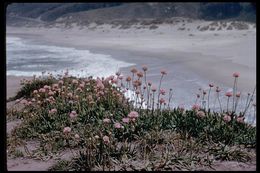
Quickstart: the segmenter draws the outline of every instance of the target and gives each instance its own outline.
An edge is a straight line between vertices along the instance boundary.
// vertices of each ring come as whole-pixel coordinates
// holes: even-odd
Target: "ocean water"
[[[7,52],[6,60],[7,62],[7,75],[22,76],[34,76],[32,75],[40,76],[45,72],[51,72],[54,76],[64,74],[64,72],[68,70],[70,75],[77,77],[85,77],[89,76],[98,77],[106,77],[111,75],[123,67],[129,67],[136,64],[126,62],[115,59],[109,55],[92,53],[88,50],[79,50],[74,48],[35,44],[29,40],[16,37],[9,37],[8,35],[6,44]],[[198,88],[208,89],[208,81],[206,81],[199,76],[188,72],[176,64],[168,63],[170,64],[161,64],[150,71],[148,77],[157,76],[160,68],[174,68],[175,70],[173,78],[166,78],[163,82],[162,88],[166,89],[168,93],[168,88],[163,86],[165,85],[172,86],[173,90],[173,100],[170,107],[177,107],[181,105],[186,109],[190,109],[195,102],[196,98],[196,93],[198,93]],[[212,90],[210,101],[210,106],[215,111],[219,111],[220,108],[216,99],[214,90]],[[245,120],[250,123],[255,124],[256,121],[254,113],[254,108],[250,107]],[[247,93],[242,93],[241,100],[238,106],[242,112],[246,101]],[[221,98],[222,108],[226,110],[226,96],[222,93]],[[130,91],[125,95],[133,100],[135,94]],[[225,92],[230,88],[223,86],[219,86]],[[167,93],[164,99],[168,100]],[[232,107],[231,102],[228,107]],[[159,83],[155,83],[157,87]],[[159,77],[156,81],[159,82]],[[207,95],[205,99],[207,101]]]
[[[67,69],[70,75],[78,77],[82,77],[91,76],[95,77],[100,76],[106,77],[110,75],[115,73],[119,68],[131,66],[135,64],[133,64],[113,59],[110,55],[98,54],[91,53],[89,50],[79,50],[74,48],[68,47],[61,47],[55,46],[34,44],[28,40],[16,37],[10,37],[8,36],[6,40],[7,58],[6,57],[7,65],[7,75],[22,76],[31,76],[35,75],[38,76],[42,75],[42,72],[49,72],[54,75],[59,74],[63,74]]]

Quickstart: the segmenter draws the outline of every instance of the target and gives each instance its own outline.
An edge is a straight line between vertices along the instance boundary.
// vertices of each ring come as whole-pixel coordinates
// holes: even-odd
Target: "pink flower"
[[[77,139],[79,139],[81,137],[77,134],[76,133],[74,137]]]
[[[54,84],[52,85],[53,89],[58,89],[59,88],[58,84]]]
[[[96,94],[99,96],[103,96],[104,94],[104,92],[102,91],[100,91]]]
[[[147,71],[148,69],[146,65],[143,65],[142,67],[143,71]]]
[[[26,104],[28,104],[28,101],[24,99],[19,103]]]
[[[63,85],[64,84],[63,80],[61,80],[57,83],[60,85]]]
[[[101,90],[105,89],[104,88],[104,86],[101,80],[99,79],[97,79],[96,83],[97,81],[97,88]]]
[[[74,85],[78,84],[78,80],[74,79],[72,80],[72,84],[76,84]]]
[[[131,121],[134,122],[137,120],[134,118],[132,118]]]
[[[237,120],[237,122],[242,123],[244,123],[244,117],[239,117],[235,120]]]
[[[197,113],[197,117],[198,115],[201,119],[202,118],[206,116],[204,112],[202,111],[198,111]]]
[[[50,95],[49,100],[54,102],[55,100],[53,96],[51,96]]]
[[[32,104],[31,100],[30,102],[29,100],[26,105],[29,106]]]
[[[161,104],[165,103],[165,99],[164,98],[160,98],[159,103],[160,101],[160,105]]]
[[[35,90],[34,89],[33,94],[37,94],[38,92],[39,91]]]
[[[129,75],[126,79],[127,82],[131,81],[131,77]]]
[[[136,73],[137,71],[137,69],[136,68],[132,68],[131,71],[132,73]]]
[[[113,85],[114,84],[117,84],[118,82],[118,80],[116,78],[112,80]]]
[[[166,91],[164,89],[160,89],[160,94],[165,95]]]
[[[112,80],[115,78],[114,75],[110,75],[110,76],[106,78],[107,81]]]
[[[183,104],[182,104],[178,106],[178,108],[182,113],[185,109]]]
[[[68,97],[72,97],[74,95],[72,93],[68,93],[67,95]]]
[[[70,127],[66,127],[63,129],[63,133],[67,134],[71,132],[71,128]]]
[[[162,69],[164,70],[161,70],[161,74],[164,75],[168,74],[167,73],[166,70]]]
[[[237,92],[236,97],[240,97],[241,93],[242,92]]]
[[[119,123],[115,123],[114,126],[116,129],[119,129],[123,126]]]
[[[143,76],[143,74],[140,70],[138,73],[137,71],[137,76],[140,78],[144,77]]]
[[[55,109],[51,109],[49,112],[49,114],[52,114],[57,113],[57,109],[53,108]]]
[[[129,119],[130,120],[127,116],[126,118],[124,118],[121,120],[125,123],[129,123]]]
[[[214,87],[214,84],[210,83],[209,86],[210,87]]]
[[[109,142],[109,137],[107,136],[103,136],[103,139],[104,143],[109,143],[110,141]]]
[[[51,89],[49,88],[51,87],[47,85],[46,84],[43,88],[47,90]]]
[[[78,86],[82,89],[83,89],[85,85],[85,83],[82,83]]]
[[[201,107],[197,104],[194,104],[192,107],[193,110],[199,110],[200,108]]]
[[[153,85],[151,89],[153,93],[154,92],[155,92],[157,88],[154,86]]]
[[[104,118],[106,119],[103,119],[103,123],[107,123],[107,124],[111,122],[112,121],[108,118]]]
[[[217,86],[216,88],[216,92],[220,92],[222,90]]]
[[[135,111],[131,111],[128,115],[128,117],[132,119],[133,118],[137,118],[139,116],[137,112]]]
[[[233,77],[235,77],[236,78],[240,76],[240,73],[239,72],[235,72],[234,74],[233,72]]]
[[[44,88],[40,88],[39,91],[41,93],[45,93],[46,91]]]
[[[224,115],[223,119],[225,122],[230,122],[231,121],[231,117],[229,115],[225,114],[225,117]]]
[[[71,119],[72,118],[73,119],[77,117],[77,115],[76,111],[72,111],[69,115]]]
[[[225,94],[227,97],[231,97],[232,96],[232,92],[231,91],[227,91],[229,92],[225,92],[227,93]]]
[[[48,95],[51,96],[55,95],[54,94],[54,92],[50,91],[49,91]]]
[[[84,91],[80,88],[77,88],[76,90],[77,92],[81,92]]]

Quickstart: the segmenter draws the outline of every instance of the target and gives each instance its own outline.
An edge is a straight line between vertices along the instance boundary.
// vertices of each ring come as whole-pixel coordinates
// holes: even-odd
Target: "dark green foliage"
[[[65,83],[51,86],[57,84],[58,80],[50,79],[35,79],[30,82],[26,82],[20,92],[20,97],[25,97],[28,101],[32,101],[31,105],[26,105],[21,110],[9,111],[10,114],[17,115],[18,118],[23,118],[22,123],[12,131],[10,141],[20,139],[28,139],[37,138],[40,142],[40,147],[44,155],[69,148],[72,149],[80,148],[79,154],[71,162],[61,161],[49,170],[91,171],[101,165],[104,171],[106,166],[109,170],[113,160],[117,160],[121,162],[126,158],[131,158],[133,161],[139,157],[149,157],[150,161],[154,159],[156,154],[163,153],[156,157],[166,161],[164,163],[172,163],[187,167],[191,167],[192,163],[201,163],[202,156],[195,157],[196,152],[204,152],[220,160],[227,160],[248,161],[251,159],[247,152],[235,147],[242,145],[249,148],[256,148],[256,128],[246,123],[236,122],[237,115],[233,114],[230,123],[223,120],[223,114],[202,110],[164,109],[160,109],[151,110],[147,109],[135,108],[131,105],[117,87],[105,80],[102,81],[103,89],[98,88],[99,81],[91,78],[81,79],[67,77],[62,79]],[[38,97],[33,91],[45,85],[49,85],[56,93],[52,96],[56,101],[50,102],[49,98],[52,97],[47,90]],[[135,120],[128,123],[123,123],[122,118],[126,118],[131,111],[138,111],[138,116]],[[77,117],[74,119],[69,116],[72,111],[77,112]],[[124,128],[115,128],[115,123],[121,123]],[[72,128],[70,132],[66,133],[62,130],[66,127]],[[211,159],[205,158],[203,162],[211,163]],[[106,118],[112,121],[108,123],[103,121]],[[170,152],[169,146],[176,147]],[[108,137],[109,141],[105,142],[104,137]],[[162,147],[167,147],[163,150],[158,151]],[[52,113],[53,108],[57,111]],[[11,144],[7,146],[12,148]],[[140,152],[141,149],[145,154]]]

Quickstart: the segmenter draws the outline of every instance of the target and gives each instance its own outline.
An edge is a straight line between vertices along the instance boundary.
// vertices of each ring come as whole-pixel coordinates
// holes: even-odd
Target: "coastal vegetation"
[[[51,171],[58,170],[84,171],[103,170],[109,171],[120,170],[206,170],[216,161],[232,161],[246,162],[250,161],[255,157],[256,139],[256,127],[249,123],[245,122],[245,116],[250,106],[255,107],[254,96],[255,90],[248,96],[242,112],[236,113],[241,93],[237,91],[237,82],[240,76],[238,72],[233,73],[234,84],[233,90],[225,93],[226,102],[221,102],[219,96],[224,92],[219,87],[210,82],[208,90],[201,90],[196,96],[194,105],[190,109],[186,109],[182,106],[172,107],[170,103],[174,102],[173,89],[167,91],[163,88],[164,78],[168,72],[164,70],[159,71],[160,79],[158,86],[147,80],[148,67],[144,65],[140,70],[134,67],[126,77],[119,72],[106,78],[95,78],[91,77],[81,78],[71,77],[68,72],[57,77],[50,75],[22,81],[22,88],[12,100],[16,99],[14,105],[7,113],[8,118],[20,119],[21,123],[11,131],[7,138],[7,145],[8,155],[15,157],[27,157],[36,159],[51,158],[57,153],[67,150],[74,155],[70,160],[61,160],[55,165],[50,168]],[[32,152],[21,153],[17,148],[30,140],[36,140],[40,142],[39,147]],[[221,111],[214,111],[209,104],[214,91]]]

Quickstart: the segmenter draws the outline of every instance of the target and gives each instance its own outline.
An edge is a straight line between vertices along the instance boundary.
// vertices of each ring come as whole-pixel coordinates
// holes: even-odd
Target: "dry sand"
[[[32,79],[32,77],[20,76],[19,77],[15,76],[7,76],[6,81],[6,89],[7,87],[6,97],[7,99],[11,97],[14,97],[18,91],[21,86],[20,83],[22,79],[26,79],[28,80]]]

